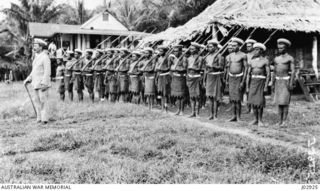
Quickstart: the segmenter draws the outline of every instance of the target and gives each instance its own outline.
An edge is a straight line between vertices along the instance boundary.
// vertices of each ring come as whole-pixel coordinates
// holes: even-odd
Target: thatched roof
[[[254,27],[268,29],[275,29],[288,31],[315,32],[320,32],[320,0],[217,0],[214,4],[210,6],[196,17],[192,19],[184,25],[176,28],[170,28],[167,30],[156,35],[149,36],[144,39],[144,42],[150,42],[159,40],[163,40],[168,43],[181,39],[187,40],[192,38],[193,36],[206,29],[214,23],[230,26],[233,25],[241,25],[247,28]]]

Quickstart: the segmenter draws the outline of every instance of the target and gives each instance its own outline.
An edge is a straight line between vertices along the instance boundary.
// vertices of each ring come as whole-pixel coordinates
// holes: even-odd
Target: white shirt
[[[50,78],[51,72],[51,62],[48,55],[43,51],[40,53],[35,53],[35,56],[32,65],[32,69],[31,73],[28,78],[28,80],[31,80],[31,83],[34,89],[39,89],[49,87],[51,86]]]

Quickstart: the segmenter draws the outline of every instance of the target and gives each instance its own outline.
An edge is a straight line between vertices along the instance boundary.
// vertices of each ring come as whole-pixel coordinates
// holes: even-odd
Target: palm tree
[[[55,0],[42,0],[44,1],[36,0],[19,0],[20,4],[20,5],[13,3],[11,4],[11,8],[7,8],[2,10],[2,12],[10,18],[11,18],[18,22],[21,33],[25,35],[27,32],[27,28],[28,22],[36,22],[47,23],[54,19],[55,19],[62,13],[63,9],[64,8],[60,5],[56,5],[54,4]]]

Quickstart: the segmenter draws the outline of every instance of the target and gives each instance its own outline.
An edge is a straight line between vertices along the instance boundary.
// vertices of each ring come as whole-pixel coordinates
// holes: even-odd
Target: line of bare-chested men
[[[77,92],[79,101],[83,101],[83,90],[85,85],[92,101],[94,101],[94,91],[98,93],[100,101],[107,99],[112,102],[117,101],[148,104],[150,110],[153,106],[153,102],[157,97],[161,102],[162,110],[167,110],[169,101],[174,100],[178,109],[176,115],[183,115],[184,106],[187,102],[191,105],[192,111],[191,117],[196,117],[199,113],[200,108],[209,100],[210,121],[217,118],[219,104],[222,100],[224,89],[227,89],[232,107],[233,116],[229,121],[240,121],[241,113],[241,103],[243,99],[243,94],[247,93],[248,98],[247,103],[252,108],[254,115],[253,125],[263,126],[262,117],[265,104],[265,95],[270,80],[275,93],[275,102],[279,107],[280,126],[286,126],[290,99],[290,91],[293,85],[294,69],[293,59],[286,51],[291,45],[290,41],[282,38],[277,40],[278,55],[274,59],[275,66],[273,79],[271,79],[269,61],[264,54],[266,47],[263,43],[259,43],[252,39],[247,39],[246,42],[239,38],[233,37],[224,48],[215,40],[209,40],[206,46],[193,42],[187,50],[180,45],[175,45],[171,47],[159,46],[154,50],[149,47],[139,51],[130,51],[125,48],[109,48],[102,50],[95,50],[94,58],[92,49],[85,50],[83,58],[81,50],[67,51],[67,61],[64,66],[62,59],[58,59],[57,78],[59,82],[60,99],[64,100],[64,92],[67,91],[70,99],[73,100],[73,85]],[[239,50],[246,44],[247,54]],[[224,59],[222,55],[225,49],[229,53]]]

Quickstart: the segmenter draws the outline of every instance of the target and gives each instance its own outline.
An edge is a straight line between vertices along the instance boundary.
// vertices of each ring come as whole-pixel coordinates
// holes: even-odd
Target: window
[[[109,19],[109,13],[108,12],[104,12],[103,15],[103,21],[108,21]]]

